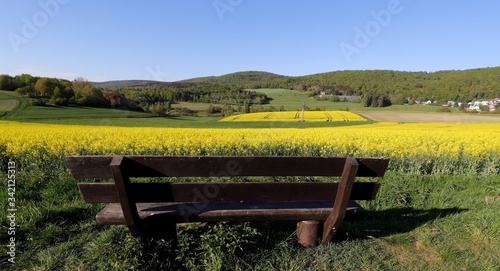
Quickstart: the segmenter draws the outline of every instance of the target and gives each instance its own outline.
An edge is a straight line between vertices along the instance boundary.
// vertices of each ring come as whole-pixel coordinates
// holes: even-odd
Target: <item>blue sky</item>
[[[57,0],[17,1],[0,0],[0,74],[18,75],[23,73],[69,79],[84,77],[91,81],[134,79],[148,79],[164,81],[174,81],[203,76],[220,75],[240,71],[264,71],[293,76],[341,70],[387,69],[409,71],[459,70],[486,67],[500,66],[500,0],[471,1],[451,0],[336,0],[301,1],[267,0],[230,0],[96,1]]]

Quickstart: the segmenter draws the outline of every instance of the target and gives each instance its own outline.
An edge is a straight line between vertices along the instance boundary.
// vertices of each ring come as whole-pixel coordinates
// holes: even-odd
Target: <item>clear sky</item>
[[[80,76],[92,81],[143,79],[174,81],[203,76],[220,75],[240,71],[264,71],[293,76],[341,70],[385,69],[411,71],[459,70],[486,67],[500,66],[500,0],[467,1],[461,0],[333,0],[304,1],[280,0],[164,0],[134,1],[60,0],[14,1],[0,0],[0,74],[18,75],[24,73],[72,80]]]

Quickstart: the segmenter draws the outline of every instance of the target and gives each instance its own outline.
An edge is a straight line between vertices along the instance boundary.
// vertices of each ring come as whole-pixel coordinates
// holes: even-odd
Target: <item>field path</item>
[[[461,123],[459,122],[468,123],[492,123],[496,122],[500,123],[500,115],[481,115],[477,114],[457,113],[459,114],[451,113],[417,113],[395,112],[358,112],[356,113],[374,121],[383,122],[450,122]]]

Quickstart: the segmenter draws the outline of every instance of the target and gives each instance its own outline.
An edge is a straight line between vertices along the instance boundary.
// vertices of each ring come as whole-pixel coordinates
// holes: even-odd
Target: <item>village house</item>
[[[467,110],[470,111],[476,111],[481,112],[485,109],[488,111],[492,112],[497,110],[497,108],[500,103],[500,99],[499,98],[495,98],[493,99],[488,101],[482,100],[484,101],[477,101],[469,102],[468,105]]]

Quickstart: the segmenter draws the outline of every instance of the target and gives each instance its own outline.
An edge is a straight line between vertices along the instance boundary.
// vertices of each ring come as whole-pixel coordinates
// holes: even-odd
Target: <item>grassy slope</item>
[[[0,118],[5,118],[9,116],[14,113],[19,112],[23,110],[27,107],[27,99],[22,98],[18,93],[10,91],[0,91]]]
[[[176,251],[177,259],[176,268],[183,266],[190,270],[427,270],[495,270],[500,264],[500,223],[498,219],[500,207],[500,178],[496,176],[484,176],[479,179],[475,176],[419,176],[390,172],[382,180],[382,187],[377,200],[363,205],[371,211],[368,219],[354,222],[345,221],[331,244],[311,249],[304,249],[297,246],[294,238],[295,222],[239,223],[179,227],[180,250]],[[173,255],[168,246],[162,242],[140,243],[131,238],[124,226],[104,226],[96,224],[94,216],[102,206],[82,203],[73,179],[66,171],[63,163],[52,160],[20,172],[16,195],[18,199],[17,262],[14,266],[6,261],[6,247],[3,239],[0,248],[0,270],[128,270],[135,268],[142,270],[158,270],[172,265],[167,255]],[[6,214],[4,208],[0,212],[1,225],[6,226]],[[0,204],[6,205],[6,193],[1,193]],[[6,182],[1,182],[1,191],[6,191]],[[7,176],[2,172],[0,176],[4,180]]]

